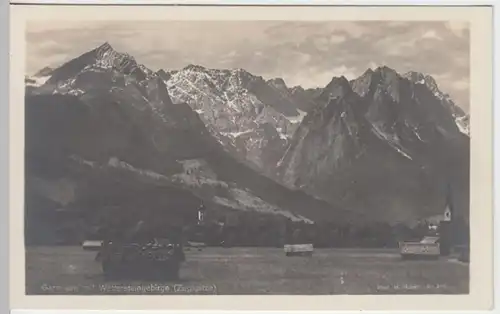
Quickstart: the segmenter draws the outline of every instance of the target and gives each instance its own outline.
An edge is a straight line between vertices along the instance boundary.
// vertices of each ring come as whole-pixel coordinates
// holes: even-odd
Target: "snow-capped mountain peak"
[[[419,72],[414,71],[410,71],[406,73],[401,76],[409,80],[415,84],[423,84],[427,86],[433,93],[438,94],[435,96],[441,97],[445,94],[439,90],[437,83],[434,78],[430,75]]]
[[[206,188],[216,190],[232,181],[242,185],[215,195],[215,203],[231,206],[246,200],[257,206],[234,206],[255,211],[265,206],[259,199],[286,208],[292,206],[288,192],[279,184],[284,184],[330,202],[327,209],[338,200],[342,200],[348,209],[360,210],[373,217],[408,219],[435,205],[434,184],[439,177],[433,175],[457,158],[452,154],[441,163],[437,153],[454,152],[450,142],[466,145],[468,140],[459,133],[454,123],[467,123],[468,119],[447,97],[441,98],[433,78],[418,72],[402,75],[386,66],[367,70],[361,77],[350,82],[344,77],[333,78],[325,88],[306,90],[299,86],[289,89],[281,78],[267,80],[241,69],[212,69],[192,64],[177,71],[152,71],[137,63],[131,55],[118,52],[108,42],[68,62],[57,69],[44,71],[49,80],[39,88],[45,92],[32,94],[28,126],[44,121],[39,128],[30,128],[30,144],[38,144],[41,132],[48,147],[35,145],[49,156],[71,153],[96,163],[105,163],[105,157],[116,156],[108,166],[127,169],[141,176],[155,178],[154,185],[161,179],[174,178],[176,183],[206,195]],[[198,174],[189,166],[182,174],[178,162],[204,158],[218,178]],[[316,209],[310,198],[304,194],[302,203],[293,207],[305,212]],[[258,173],[264,173],[279,182],[267,181]],[[253,170],[241,166],[241,160],[251,165]],[[225,192],[236,193],[235,197],[222,197]],[[27,85],[37,83],[33,78],[27,78]],[[57,103],[56,108],[39,104]],[[459,173],[451,167],[449,173]],[[256,193],[254,198],[247,190]],[[63,149],[53,145],[58,142]],[[38,118],[47,109],[45,116]]]
[[[402,75],[404,78],[417,85],[425,85],[433,94],[436,97],[440,100],[442,106],[451,113],[459,130],[465,135],[470,136],[470,130],[469,119],[468,115],[464,113],[462,109],[451,99],[449,95],[440,90],[436,81],[431,75],[425,74],[418,72],[410,71]]]
[[[204,67],[200,65],[192,64],[190,64],[186,66],[182,69],[185,70],[200,71],[204,71],[208,70]]]
[[[51,77],[47,80],[47,84],[55,84],[66,81],[79,75],[86,72],[92,72],[115,71],[128,76],[133,80],[140,81],[154,76],[154,72],[148,69],[144,66],[137,63],[133,57],[126,53],[117,52],[107,41],[105,43],[90,51],[76,58],[69,61],[50,73]]]
[[[334,78],[322,91],[316,105],[304,119],[277,165],[279,179],[292,188],[302,189],[322,199],[336,200],[341,199],[353,204],[352,208],[357,208],[372,213],[374,217],[384,215],[391,219],[396,215],[405,220],[411,215],[418,216],[429,207],[431,212],[436,201],[427,196],[433,193],[440,194],[433,189],[444,176],[446,181],[453,177],[458,181],[468,174],[467,157],[468,139],[459,133],[469,133],[460,123],[466,124],[468,117],[459,115],[459,109],[451,101],[439,94],[435,80],[430,76],[415,72],[403,75],[388,67],[380,67],[373,70],[369,69],[361,76],[349,82],[343,77]],[[401,194],[411,195],[411,201]]]
[[[115,67],[118,70],[124,70],[128,67],[136,65],[135,63],[135,59],[131,56],[126,53],[121,53],[114,50],[112,46],[106,41],[105,43],[95,49],[96,61],[98,66],[105,68],[111,68]]]
[[[404,74],[403,75],[403,76],[416,84],[424,84],[425,82],[426,76],[422,73],[414,71],[410,71]]]
[[[260,76],[254,75],[243,69],[210,69],[195,65],[190,65],[176,72],[171,72],[167,82],[168,89],[174,103],[188,103],[198,114],[212,134],[216,138],[227,148],[243,158],[243,160],[259,167],[268,163],[264,160],[281,158],[281,151],[293,134],[303,116],[303,112],[298,110],[286,85],[278,87],[274,83],[280,84],[280,80],[266,81]]]

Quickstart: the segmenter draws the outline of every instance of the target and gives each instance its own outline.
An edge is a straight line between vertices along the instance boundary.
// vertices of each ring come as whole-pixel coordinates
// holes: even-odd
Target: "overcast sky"
[[[281,21],[209,22],[140,22],[84,23],[53,21],[55,22],[29,23],[27,29],[27,70],[30,75],[46,66],[57,66],[107,41],[118,51],[130,53],[139,62],[154,70],[162,68],[166,70],[178,69],[190,64],[197,64],[211,68],[243,68],[256,75],[261,75],[265,78],[282,77],[289,86],[300,85],[307,87],[325,86],[333,76],[345,75],[349,80],[360,75],[367,69],[386,64],[401,73],[412,70],[432,75],[443,91],[450,94],[457,104],[468,111],[469,103],[469,36],[468,25],[464,23],[418,22],[285,22]]]

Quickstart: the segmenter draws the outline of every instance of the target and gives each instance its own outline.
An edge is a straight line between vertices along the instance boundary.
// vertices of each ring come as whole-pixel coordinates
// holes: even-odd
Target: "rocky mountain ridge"
[[[215,211],[246,211],[309,222],[325,216],[338,216],[342,212],[339,208],[299,191],[292,191],[256,172],[232,157],[206,127],[199,114],[186,103],[172,103],[164,77],[166,72],[154,72],[136,63],[132,57],[114,51],[108,43],[45,73],[43,84],[34,84],[28,80],[26,92],[26,170],[28,216],[39,210],[37,204],[50,202],[53,206],[82,211],[87,214],[100,212],[109,206],[129,208],[127,196],[151,190],[142,208],[130,208],[130,212],[135,214],[150,207],[158,210],[160,216],[169,211],[162,206],[162,195],[170,195],[170,200],[178,199],[176,205],[190,208],[202,201]],[[59,181],[73,187],[70,192],[60,188]]]
[[[281,86],[274,85],[280,80],[266,81],[261,77],[255,76],[242,69],[225,70],[213,69],[207,69],[200,66],[190,65],[178,71],[170,72],[165,82],[174,103],[187,103],[198,113],[213,136],[221,142],[236,157],[257,169],[262,170],[271,175],[274,170],[268,166],[273,165],[277,162],[303,117],[306,113],[299,109],[283,81]]]
[[[78,187],[70,203],[81,204],[82,200],[110,191],[119,199],[119,195],[152,186],[168,189],[182,188],[216,208],[266,213],[303,221],[315,221],[319,219],[409,221],[440,213],[444,197],[442,186],[451,180],[456,186],[459,206],[464,214],[468,209],[468,117],[447,95],[440,91],[433,78],[413,71],[402,75],[387,67],[370,69],[354,81],[335,77],[325,88],[305,89],[299,86],[289,88],[281,78],[266,80],[242,69],[220,70],[193,65],[174,71],[153,71],[137,63],[131,55],[117,52],[107,43],[54,69],[47,68],[26,79],[27,164],[34,181],[33,193],[47,197],[47,187],[62,179]],[[101,186],[98,191],[91,186]]]
[[[278,164],[280,180],[290,188],[301,189],[320,198],[340,201],[351,208],[365,213],[372,211],[374,216],[387,220],[407,220],[438,213],[444,200],[443,188],[451,182],[457,190],[456,197],[463,216],[468,213],[469,136],[457,125],[454,104],[436,94],[438,89],[431,90],[424,84],[416,83],[386,66],[373,70],[369,69],[357,79],[349,81],[344,77],[334,78],[316,99],[317,106],[305,117],[286,152]]]

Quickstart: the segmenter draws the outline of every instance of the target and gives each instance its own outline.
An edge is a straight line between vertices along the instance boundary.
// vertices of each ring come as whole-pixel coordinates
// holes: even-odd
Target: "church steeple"
[[[440,254],[447,257],[450,253],[454,242],[455,242],[452,225],[453,223],[452,221],[454,213],[454,206],[452,190],[450,182],[448,182],[446,189],[446,202],[443,221],[440,222],[439,230],[440,240]]]
[[[453,201],[453,197],[450,183],[448,183],[447,188],[446,198],[446,202],[444,214],[444,221],[451,221],[453,217],[454,209]]]

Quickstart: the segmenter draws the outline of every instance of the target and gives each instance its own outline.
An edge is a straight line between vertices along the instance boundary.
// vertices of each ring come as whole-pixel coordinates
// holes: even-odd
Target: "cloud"
[[[332,69],[332,74],[333,72],[334,76],[344,76],[348,79],[355,79],[357,76],[357,68],[353,67],[346,67],[345,65],[341,65],[343,66],[336,67]]]
[[[334,34],[332,35],[331,35],[329,39],[330,43],[331,43],[335,44],[344,42],[346,39],[346,37],[344,36]]]
[[[460,91],[465,91],[469,89],[470,84],[469,82],[469,78],[462,78],[462,79],[452,82],[451,84],[454,89]]]
[[[427,22],[397,21],[339,21],[331,22],[309,21],[305,22],[275,21],[192,21],[96,22],[46,21],[42,23],[29,22],[27,28],[27,67],[30,74],[48,65],[58,65],[96,47],[105,41],[110,42],[116,50],[131,54],[140,62],[153,69],[177,69],[192,63],[214,68],[244,68],[253,73],[267,78],[282,77],[289,84],[310,87],[324,86],[335,76],[344,75],[350,78],[360,75],[370,67],[386,65],[400,72],[415,70],[434,76],[445,93],[449,93],[467,112],[469,100],[469,25],[460,21],[431,21]]]
[[[430,30],[426,32],[422,35],[422,38],[434,39],[439,40],[443,40],[436,32],[435,30]]]

